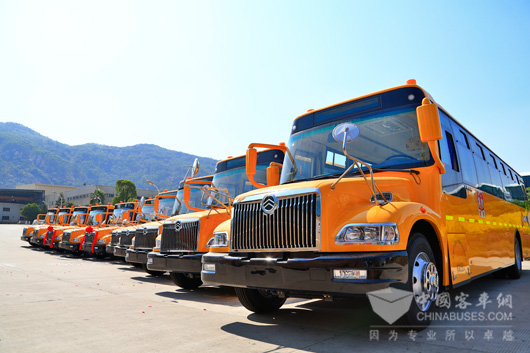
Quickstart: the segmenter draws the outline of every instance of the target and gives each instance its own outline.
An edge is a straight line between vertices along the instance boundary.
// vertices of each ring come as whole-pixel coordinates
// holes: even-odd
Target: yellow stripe
[[[465,218],[461,217],[460,217],[457,219],[461,222],[465,222]]]
[[[471,223],[474,223],[475,221],[475,219],[469,219],[470,224]]]
[[[493,222],[493,225],[497,225],[497,222]]]
[[[451,220],[451,221],[455,218],[452,216],[446,215],[446,220]]]
[[[487,226],[488,225],[492,223],[490,221],[486,221]]]
[[[480,224],[483,224],[483,220],[478,220],[479,225]]]

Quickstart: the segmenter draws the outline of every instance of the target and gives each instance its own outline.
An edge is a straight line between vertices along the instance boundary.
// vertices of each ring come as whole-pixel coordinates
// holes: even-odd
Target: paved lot
[[[452,308],[443,312],[459,316],[439,320],[423,331],[416,333],[407,328],[390,327],[372,311],[368,300],[363,298],[341,300],[330,303],[319,300],[290,299],[280,311],[271,315],[256,315],[243,308],[231,289],[208,286],[194,291],[181,290],[167,278],[153,277],[120,261],[104,261],[74,257],[31,247],[20,239],[22,225],[0,225],[0,352],[197,352],[207,350],[211,352],[386,352],[390,351],[429,352],[475,351],[480,352],[530,352],[530,263],[525,261],[523,278],[519,280],[484,278],[451,292]],[[471,304],[462,309],[455,306],[461,302],[456,296]],[[481,305],[481,294],[486,303],[485,310]],[[476,319],[482,314],[491,320]]]

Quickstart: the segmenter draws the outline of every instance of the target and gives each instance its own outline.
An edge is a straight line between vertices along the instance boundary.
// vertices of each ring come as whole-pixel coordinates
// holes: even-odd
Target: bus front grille
[[[161,252],[184,251],[197,251],[197,245],[199,225],[199,221],[187,222],[183,222],[177,221],[177,223],[164,224],[161,239]]]
[[[134,237],[135,233],[135,231],[133,230],[122,230],[120,235],[120,239],[119,241],[120,247],[130,247],[132,244],[132,238]]]
[[[135,236],[135,244],[134,248],[138,250],[151,250],[155,247],[156,239],[158,235],[158,229],[154,228],[147,228],[147,232],[145,234],[143,229],[137,229]]]
[[[234,204],[231,226],[231,251],[245,251],[249,250],[258,251],[307,250],[317,250],[319,246],[320,226],[320,196],[314,192],[309,194],[284,197],[278,197],[276,201],[276,207],[271,214],[265,214],[261,206],[262,200]]]

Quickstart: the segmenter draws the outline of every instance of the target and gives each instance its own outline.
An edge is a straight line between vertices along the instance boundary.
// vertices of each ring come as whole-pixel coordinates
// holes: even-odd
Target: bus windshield
[[[89,213],[89,217],[87,223],[87,225],[92,225],[96,224],[96,215],[102,213],[103,213],[107,210],[103,209],[92,209]]]
[[[54,223],[56,214],[56,211],[54,210],[50,211],[48,211],[47,214],[48,218],[50,223]]]
[[[158,208],[157,213],[164,216],[169,217],[173,215],[172,211],[173,211],[174,206],[175,202],[175,197],[177,197],[177,193],[175,192],[171,192],[173,193],[166,193],[162,196],[164,197],[159,197],[158,204]]]
[[[246,172],[246,167],[238,168],[229,170],[215,174],[212,181],[212,188],[222,189],[212,195],[224,204],[228,206],[228,197],[233,198],[241,194],[255,189],[248,179]],[[268,165],[262,164],[256,166],[256,173],[254,177],[255,181],[259,183],[266,184],[266,170]],[[221,205],[210,196],[206,204],[210,206],[219,206]],[[226,191],[222,190],[228,190],[228,195],[225,195]]]
[[[120,204],[116,205],[116,207],[113,212],[112,219],[115,222],[122,220],[123,215],[125,211],[135,210],[135,204],[133,203],[128,203],[126,204]],[[153,210],[154,212],[154,208],[153,206]]]
[[[70,224],[72,225],[76,224],[84,224],[87,210],[85,209],[82,209],[78,210],[74,210],[74,211],[71,218]],[[79,219],[79,223],[78,222],[77,217],[80,216]]]
[[[144,204],[142,207],[142,213],[140,219],[143,220],[148,221],[152,221],[156,218],[155,217],[154,213],[155,209],[153,204]]]
[[[428,146],[420,140],[415,107],[399,107],[357,117],[353,117],[317,126],[312,128],[292,135],[288,142],[288,146],[295,161],[295,166],[286,154],[282,171],[280,183],[341,175],[353,162],[344,155],[342,149],[342,143],[334,140],[332,136],[333,129],[342,122],[350,122],[358,126],[360,130],[360,136],[352,142],[347,144],[347,151],[349,155],[369,164],[373,168],[381,168],[400,169],[422,167],[433,163]]]

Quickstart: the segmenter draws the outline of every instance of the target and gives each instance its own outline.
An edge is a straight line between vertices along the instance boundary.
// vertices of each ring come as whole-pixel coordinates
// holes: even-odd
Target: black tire
[[[262,290],[243,288],[235,288],[235,292],[239,300],[244,307],[249,310],[256,313],[270,313],[276,311],[283,305],[287,298],[281,298],[271,293],[271,291],[266,290]]]
[[[514,265],[511,266],[506,269],[506,273],[509,279],[518,279],[521,277],[522,273],[522,255],[521,246],[518,238],[516,237],[515,236],[514,247],[514,254],[515,258]]]
[[[171,272],[170,277],[176,285],[182,288],[187,289],[195,289],[202,285],[203,283],[200,277],[193,276],[192,274],[181,273],[175,272]]]
[[[426,315],[419,315],[421,312],[426,313],[432,310],[440,289],[438,272],[434,255],[428,242],[424,236],[420,233],[416,233],[411,236],[407,248],[409,265],[408,274],[408,280],[406,284],[406,289],[414,293],[412,301],[408,312],[401,318],[400,323],[412,326],[418,330],[426,328],[431,322],[430,318]]]
[[[153,276],[158,277],[164,275],[165,271],[161,271],[151,270],[147,268],[147,264],[141,264],[145,272]]]

